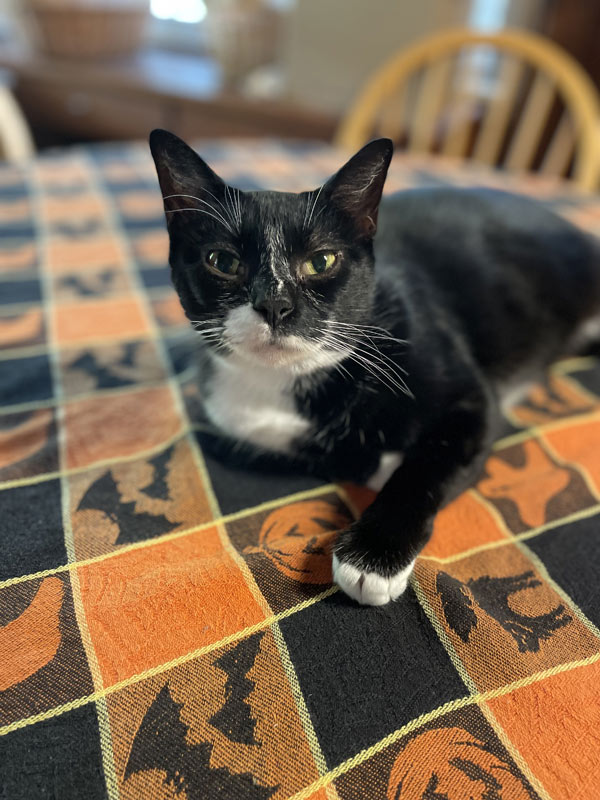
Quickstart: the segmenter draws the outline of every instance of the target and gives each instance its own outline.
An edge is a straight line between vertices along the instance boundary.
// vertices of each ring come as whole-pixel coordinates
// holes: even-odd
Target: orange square
[[[444,509],[438,513],[435,519],[433,535],[423,552],[424,555],[440,558],[445,558],[462,552],[477,546],[507,538],[505,534],[488,509],[477,498],[473,492],[465,492]]]
[[[136,258],[140,261],[148,263],[164,265],[168,262],[169,248],[168,233],[164,230],[153,230],[131,238]]]
[[[110,685],[147,669],[169,661],[261,621],[264,617],[233,560],[223,549],[216,528],[211,528],[188,536],[125,553],[120,556],[79,568],[81,594],[89,629],[105,685]]]
[[[159,193],[153,190],[152,192],[136,191],[118,194],[117,199],[122,215],[132,218],[144,219],[149,217],[154,218],[162,215],[163,211],[163,202]]]
[[[47,196],[43,198],[43,212],[48,223],[67,222],[71,223],[82,218],[102,219],[104,210],[100,198],[94,194],[80,193],[73,196]]]
[[[0,249],[0,271],[29,270],[35,267],[36,261],[36,246],[30,242],[11,249],[5,248]]]
[[[87,269],[110,266],[123,266],[124,257],[121,249],[115,239],[106,235],[100,236],[96,235],[80,239],[67,239],[56,237],[50,239],[48,250],[48,260],[49,268],[54,272],[79,272]]]
[[[187,321],[179,300],[175,293],[170,293],[168,297],[157,300],[152,302],[154,313],[159,323],[163,328],[176,327],[185,325]]]
[[[71,186],[74,184],[85,184],[88,180],[88,176],[84,164],[72,160],[60,158],[36,163],[35,169],[38,179],[46,188],[54,188],[58,186]]]
[[[600,752],[600,704],[599,700],[600,662],[555,675],[487,702],[497,719],[521,754],[534,774],[553,798],[564,798],[570,800],[588,800],[598,795],[598,780]]]
[[[0,348],[4,349],[14,347],[21,345],[28,345],[40,343],[44,340],[44,323],[42,310],[38,308],[32,308],[18,315],[0,317]]]
[[[596,500],[578,470],[553,458],[536,439],[528,440],[496,451],[486,462],[484,475],[477,485],[477,491],[496,508],[511,532],[518,533],[535,528],[595,504]]]
[[[118,339],[131,338],[148,333],[149,327],[138,299],[132,298],[95,300],[78,303],[65,303],[54,308],[54,314],[57,338],[60,343],[76,343],[104,339]]]
[[[69,468],[88,465],[107,459],[112,459],[144,452],[168,440],[181,430],[182,422],[175,408],[173,397],[169,387],[160,387],[112,396],[103,396],[68,403],[65,408],[65,416],[67,447],[67,464]]]
[[[579,425],[575,424],[570,427],[547,431],[542,438],[546,439],[557,455],[566,461],[573,463],[576,468],[580,464],[591,478],[598,492],[600,489],[600,420]]]
[[[28,199],[20,199],[12,202],[3,202],[0,206],[0,223],[7,223],[25,220],[31,215],[31,206]]]
[[[60,273],[53,276],[52,283],[53,299],[55,303],[88,301],[94,298],[101,299],[106,299],[112,295],[130,293],[132,289],[131,281],[127,272],[119,267],[106,267],[77,273]]]

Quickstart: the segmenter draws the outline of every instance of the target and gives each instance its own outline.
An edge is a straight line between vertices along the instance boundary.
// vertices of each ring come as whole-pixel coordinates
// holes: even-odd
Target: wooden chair
[[[34,156],[35,150],[33,140],[26,121],[17,103],[8,88],[0,84],[0,159],[16,163],[22,162]]]
[[[596,189],[600,175],[600,102],[594,84],[580,65],[562,49],[539,35],[513,30],[489,34],[462,29],[452,29],[425,38],[390,59],[369,79],[348,112],[336,135],[336,144],[354,150],[375,136],[386,136],[413,152],[433,152],[449,156],[466,158],[516,171],[536,169],[547,175],[570,176],[584,190]]]

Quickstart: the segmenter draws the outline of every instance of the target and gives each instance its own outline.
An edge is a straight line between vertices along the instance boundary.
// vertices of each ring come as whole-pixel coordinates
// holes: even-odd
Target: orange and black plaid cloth
[[[370,498],[363,488],[320,484],[313,479],[237,471],[205,455],[188,334],[166,267],[167,243],[160,196],[147,149],[139,145],[62,150],[23,168],[0,169],[0,764],[0,796],[6,800],[121,798],[125,800],[283,799],[496,800],[590,800],[599,796],[600,761],[600,366],[590,358],[562,362],[510,417],[480,482],[441,513],[405,597],[384,608],[359,608],[332,587],[328,547],[334,535]],[[240,188],[311,189],[340,164],[340,155],[322,147],[250,143],[203,147],[203,152],[217,171]],[[530,192],[582,225],[600,231],[600,202],[534,179],[512,181],[478,170],[396,157],[387,187],[488,182]]]

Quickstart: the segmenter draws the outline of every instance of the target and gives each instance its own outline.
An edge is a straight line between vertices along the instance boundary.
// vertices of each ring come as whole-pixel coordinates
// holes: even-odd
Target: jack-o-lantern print
[[[512,764],[506,762],[485,744],[472,736],[467,730],[457,727],[428,730],[412,739],[397,757],[390,774],[386,800],[427,800],[435,798],[450,800],[530,800],[536,796],[523,781]]]
[[[258,548],[247,549],[246,552],[259,552],[265,555],[279,571],[296,581],[313,584],[324,584],[331,583],[331,549],[337,531],[347,526],[351,521],[350,517],[338,506],[322,500],[312,500],[294,503],[277,509],[269,514],[264,521],[260,531]]]

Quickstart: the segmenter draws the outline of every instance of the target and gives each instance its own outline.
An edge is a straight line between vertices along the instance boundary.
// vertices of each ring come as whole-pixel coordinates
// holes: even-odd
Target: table
[[[150,49],[145,49],[131,56],[108,59],[75,62],[46,55],[24,52],[15,47],[3,46],[0,50],[0,66],[14,74],[16,98],[40,141],[56,144],[66,140],[139,139],[154,127],[175,128],[182,137],[258,137],[267,135],[283,138],[330,140],[338,123],[337,116],[280,99],[252,98],[225,88],[217,63],[208,57]]]
[[[0,794],[12,800],[39,798],[329,798],[592,798],[597,794],[600,666],[600,367],[593,358],[566,360],[511,413],[480,483],[442,512],[405,596],[384,608],[359,608],[332,587],[328,548],[335,533],[373,496],[362,487],[326,485],[305,476],[259,475],[230,468],[205,454],[189,335],[166,269],[167,243],[158,188],[145,144],[61,149],[23,168],[0,168]],[[311,189],[340,164],[343,156],[321,145],[247,142],[202,145],[210,165],[240,188]],[[600,230],[600,202],[559,184],[503,176],[454,163],[396,156],[387,186],[488,183],[530,192],[591,231]]]

